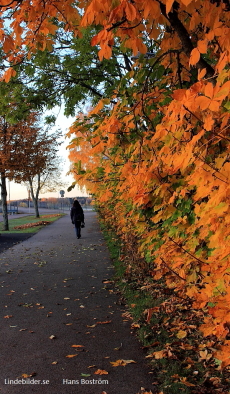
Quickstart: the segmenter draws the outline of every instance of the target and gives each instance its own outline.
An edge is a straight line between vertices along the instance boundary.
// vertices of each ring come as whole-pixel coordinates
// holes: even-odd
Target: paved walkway
[[[127,316],[126,308],[120,305],[118,296],[110,280],[113,274],[108,252],[94,212],[86,212],[85,219],[86,225],[80,240],[76,239],[73,227],[68,215],[44,228],[32,237],[0,254],[0,299],[1,307],[0,394],[29,394],[33,393],[46,394],[138,394],[143,388],[154,391],[154,378],[146,364],[145,354],[135,336],[131,332],[131,322]],[[125,366],[112,366],[118,360],[132,360],[136,363],[129,363]],[[107,371],[109,374],[95,374],[98,370]]]

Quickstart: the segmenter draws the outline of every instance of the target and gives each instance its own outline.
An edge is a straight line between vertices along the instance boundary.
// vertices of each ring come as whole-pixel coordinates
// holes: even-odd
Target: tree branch
[[[161,11],[163,15],[169,22],[174,30],[177,34],[180,39],[185,54],[189,57],[194,47],[191,40],[190,36],[188,32],[180,20],[178,16],[178,13],[175,8],[167,14],[166,11],[166,6],[158,0],[159,2]],[[195,67],[201,69],[207,68],[206,69],[206,73],[205,77],[207,78],[211,78],[214,76],[215,72],[211,65],[205,60],[201,57],[200,58]],[[174,1],[174,5],[178,5],[178,3]]]

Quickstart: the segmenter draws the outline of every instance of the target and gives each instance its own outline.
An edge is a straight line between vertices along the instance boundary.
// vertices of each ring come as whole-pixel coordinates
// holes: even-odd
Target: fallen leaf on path
[[[107,324],[111,323],[111,320],[107,321],[100,322],[100,321],[96,323],[99,324]]]
[[[95,371],[94,374],[102,375],[106,375],[109,373],[105,370],[103,370],[99,369]]]
[[[59,364],[57,363],[59,362],[55,361],[50,364],[54,365]]]
[[[36,376],[36,372],[32,372],[31,374],[24,374],[20,375],[24,378],[28,378],[31,377]]]
[[[40,266],[38,267],[42,267],[48,263],[46,261],[42,261],[40,262],[36,262],[33,264]]]
[[[64,300],[69,300],[70,298],[69,297],[65,297]]]
[[[122,317],[132,319],[132,315],[128,312],[124,312],[123,314],[122,312]]]
[[[76,348],[81,348],[85,346],[83,345],[71,345],[71,347]]]
[[[66,358],[72,358],[77,356],[79,354],[76,354],[72,355],[67,355]]]
[[[126,360],[120,359],[114,362],[110,362],[113,367],[122,366],[126,366],[128,364],[133,363],[137,363],[133,360]]]
[[[18,306],[22,306],[27,308],[31,308],[29,307],[33,308],[33,304],[31,303],[26,303],[22,304],[23,303],[19,304],[18,305]]]
[[[114,348],[115,351],[116,349],[116,351],[121,349],[123,345],[122,346],[122,342],[121,345],[118,347]]]
[[[56,336],[54,335],[52,335],[48,338],[51,339],[56,339]]]
[[[8,315],[4,316],[5,320],[6,319],[13,317],[13,315]]]

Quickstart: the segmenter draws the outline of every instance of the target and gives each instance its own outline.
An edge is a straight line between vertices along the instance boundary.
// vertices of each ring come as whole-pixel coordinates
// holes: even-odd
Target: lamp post
[[[29,214],[30,212],[30,189],[28,189],[28,202]]]
[[[10,195],[10,180],[8,180],[8,184],[9,194],[9,211],[11,208]]]
[[[59,191],[61,198],[64,198],[65,192],[64,190],[60,190],[60,193]],[[61,211],[62,209],[64,213],[64,209],[62,201],[61,204]]]

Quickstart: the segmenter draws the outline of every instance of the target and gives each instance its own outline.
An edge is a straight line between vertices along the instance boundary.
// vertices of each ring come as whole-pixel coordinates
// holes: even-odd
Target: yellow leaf
[[[156,360],[157,359],[161,359],[165,357],[165,350],[160,350],[162,351],[157,351],[153,353],[153,354]]]
[[[182,330],[180,330],[179,332],[178,330],[177,336],[176,334],[177,338],[181,339],[186,337],[187,336],[187,332]]]
[[[200,351],[199,354],[201,358],[202,359],[206,360],[208,356],[208,352],[206,348],[204,351]]]
[[[230,81],[227,81],[218,91],[214,96],[215,100],[222,100],[229,94],[230,88]]]
[[[114,362],[110,362],[113,367],[122,366],[126,366],[128,364],[133,363],[137,363],[133,360],[126,360],[120,359]]]

